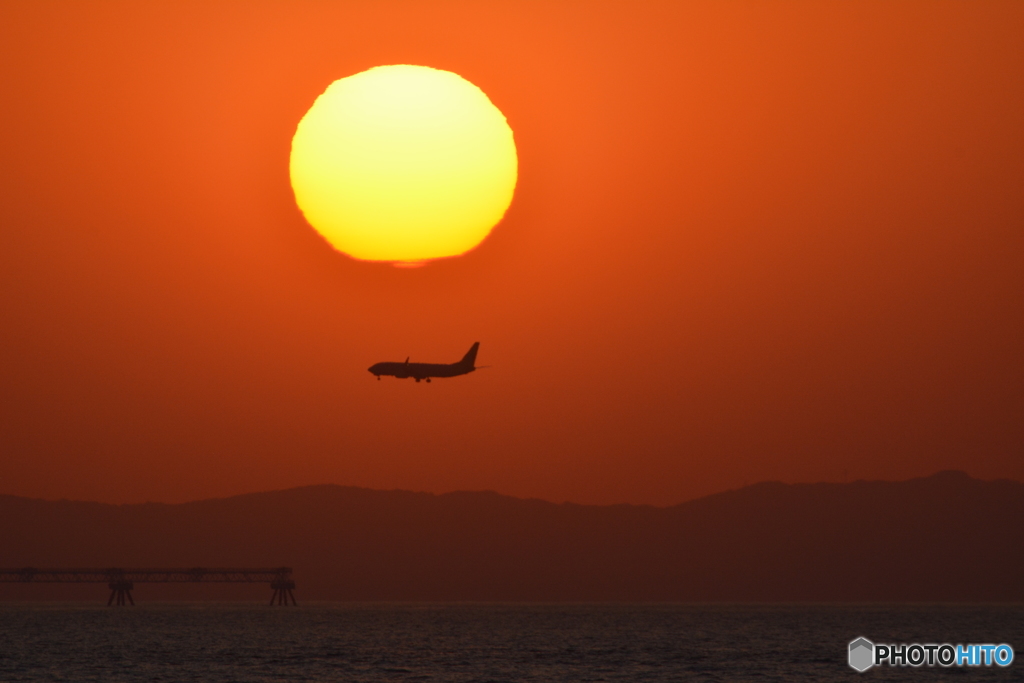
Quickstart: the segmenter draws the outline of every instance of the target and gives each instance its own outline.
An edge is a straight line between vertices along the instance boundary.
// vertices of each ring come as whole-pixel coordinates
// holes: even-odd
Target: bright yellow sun
[[[299,122],[292,144],[289,173],[298,206],[310,224],[337,249],[357,259],[412,265],[432,259],[460,255],[478,245],[501,219],[511,202],[517,178],[517,156],[512,132],[504,116],[479,88],[454,73],[422,66],[394,65],[376,67],[332,83]]]

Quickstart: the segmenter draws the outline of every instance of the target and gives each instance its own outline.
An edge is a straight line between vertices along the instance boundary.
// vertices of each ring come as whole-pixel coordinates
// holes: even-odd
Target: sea
[[[854,681],[1024,681],[1024,659],[1002,666],[873,667],[860,674],[848,665],[848,643],[862,636],[876,643],[1010,644],[1017,653],[1024,645],[1024,605],[901,605],[423,604],[310,603],[287,607],[245,603],[143,603],[133,607],[108,607],[100,603],[11,603],[0,604],[0,681],[204,682],[361,681],[527,682],[538,681]]]

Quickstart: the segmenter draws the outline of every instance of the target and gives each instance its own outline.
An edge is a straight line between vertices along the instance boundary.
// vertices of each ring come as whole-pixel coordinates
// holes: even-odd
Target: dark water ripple
[[[165,604],[122,608],[77,604],[9,604],[0,606],[0,681],[222,682],[323,681],[531,682],[536,681],[818,681],[825,680],[918,681],[947,680],[995,681],[1024,680],[1024,606],[764,606],[654,605],[508,605],[310,604],[287,608],[247,604]],[[873,669],[859,675],[846,665],[846,643],[861,634],[877,642],[1010,643],[1019,656],[1011,667]]]

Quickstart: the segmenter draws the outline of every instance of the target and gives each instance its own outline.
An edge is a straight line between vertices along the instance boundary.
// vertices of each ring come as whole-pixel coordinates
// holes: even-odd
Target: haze
[[[763,480],[798,482],[909,478],[957,468],[977,477],[1024,479],[1024,230],[1024,5],[1017,3],[198,3],[51,3],[7,1],[0,10],[0,358],[0,492],[24,496],[127,502],[180,501],[320,483],[439,492],[470,489],[558,501],[669,504]],[[507,217],[473,253],[414,270],[356,262],[334,251],[301,218],[288,183],[289,146],[297,122],[326,84],[375,65],[407,63],[454,71],[480,87],[509,119],[519,152],[519,184]],[[455,362],[478,339],[483,371],[430,383],[373,378],[365,369],[377,361]]]

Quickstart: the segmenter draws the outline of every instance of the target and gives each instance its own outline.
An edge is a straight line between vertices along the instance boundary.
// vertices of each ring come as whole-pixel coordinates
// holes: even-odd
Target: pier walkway
[[[107,583],[111,591],[107,605],[135,604],[131,594],[135,583],[269,583],[273,593],[270,603],[280,605],[297,604],[293,592],[295,584],[292,578],[292,569],[288,567],[268,568],[90,568],[44,568],[25,567],[9,569],[0,568],[0,583]]]

